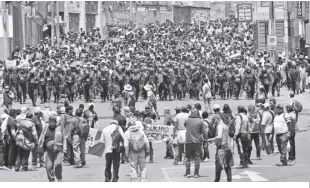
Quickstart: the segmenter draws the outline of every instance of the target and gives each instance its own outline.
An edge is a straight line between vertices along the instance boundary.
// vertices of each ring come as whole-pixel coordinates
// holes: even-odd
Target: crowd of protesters
[[[253,139],[256,147],[257,158],[261,159],[260,149],[265,150],[267,154],[276,153],[275,140],[281,155],[281,162],[277,166],[285,166],[295,162],[295,129],[301,105],[293,96],[306,91],[310,72],[309,59],[303,52],[295,51],[289,57],[289,61],[285,65],[283,56],[272,63],[268,51],[257,52],[253,44],[254,24],[243,24],[239,27],[235,18],[211,20],[192,24],[184,23],[175,24],[169,21],[161,24],[149,24],[142,28],[127,27],[123,28],[110,28],[108,40],[102,40],[99,29],[93,29],[89,32],[81,32],[61,34],[61,48],[51,47],[49,38],[45,39],[36,47],[16,48],[12,54],[11,60],[16,60],[16,66],[8,67],[4,62],[1,76],[3,84],[3,106],[5,110],[2,121],[0,141],[3,159],[1,165],[17,170],[28,170],[28,159],[31,152],[34,167],[38,162],[41,167],[45,161],[49,181],[62,180],[62,161],[79,168],[85,166],[85,137],[88,128],[93,128],[98,118],[92,103],[85,112],[83,106],[77,110],[74,117],[71,103],[84,97],[85,102],[93,102],[98,96],[103,103],[110,99],[115,118],[103,132],[106,149],[106,181],[118,181],[118,169],[121,162],[130,161],[132,181],[136,181],[140,170],[142,182],[146,180],[145,156],[149,156],[149,160],[153,163],[153,150],[152,141],[148,140],[143,130],[146,124],[151,124],[160,119],[157,107],[157,100],[181,100],[187,97],[198,100],[202,97],[205,109],[203,112],[200,104],[182,107],[171,121],[165,119],[165,124],[175,126],[174,139],[167,141],[166,159],[174,159],[172,164],[177,165],[184,158],[186,166],[185,177],[191,177],[190,168],[191,160],[195,161],[194,177],[199,177],[200,160],[209,161],[208,143],[214,142],[216,146],[216,176],[215,181],[219,181],[222,168],[226,171],[228,180],[231,181],[231,174],[233,143],[236,143],[240,157],[240,167],[246,168],[253,163],[250,159]],[[245,90],[247,99],[254,99],[257,106],[238,107],[238,115],[234,116],[227,104],[221,113],[219,105],[211,106],[211,102],[217,98],[226,99],[241,97]],[[46,105],[52,101],[59,104],[62,98],[66,101],[64,105],[59,105],[55,113],[48,108],[43,112],[39,107],[35,108],[33,114],[28,108],[14,109],[14,102],[25,103],[28,96],[32,100],[33,107],[37,105],[37,98]],[[291,92],[291,103],[286,107],[287,113],[283,115],[283,106],[275,103],[284,83]],[[144,112],[136,111],[135,104],[141,98],[148,101]],[[286,157],[288,140],[292,144],[288,163]],[[268,104],[269,89],[273,97]],[[46,158],[44,162],[42,151],[46,151]],[[111,170],[112,164],[114,169],[112,175]]]

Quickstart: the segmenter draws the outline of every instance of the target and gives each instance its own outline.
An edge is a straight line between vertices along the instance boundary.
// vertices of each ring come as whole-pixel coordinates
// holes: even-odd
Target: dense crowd
[[[299,51],[290,54],[288,63],[284,64],[284,57],[279,57],[276,62],[270,62],[270,55],[267,51],[259,52],[255,51],[253,42],[254,24],[244,24],[239,28],[235,18],[223,20],[219,19],[190,24],[184,23],[175,24],[169,21],[162,24],[149,24],[142,28],[111,28],[108,40],[101,40],[99,29],[94,29],[89,32],[84,32],[62,34],[60,48],[52,47],[48,37],[36,47],[16,48],[12,54],[11,60],[16,60],[16,66],[10,67],[3,63],[2,79],[3,83],[3,105],[5,113],[2,117],[0,145],[3,149],[0,153],[0,164],[16,171],[28,169],[28,159],[31,152],[34,167],[38,163],[43,167],[43,151],[46,151],[46,167],[49,181],[62,180],[62,161],[79,168],[85,166],[85,145],[89,131],[99,119],[92,103],[85,112],[83,104],[73,115],[73,107],[69,105],[83,96],[86,103],[90,103],[99,96],[102,103],[110,99],[115,118],[103,131],[103,138],[105,142],[106,181],[118,181],[118,171],[120,163],[131,162],[132,180],[136,182],[139,172],[142,181],[146,181],[145,156],[149,156],[149,160],[153,163],[153,147],[143,130],[148,124],[153,124],[159,119],[157,100],[181,100],[188,97],[192,99],[202,99],[205,107],[203,111],[200,104],[184,106],[177,110],[177,114],[165,119],[165,125],[175,126],[173,139],[167,140],[166,159],[173,159],[174,166],[184,159],[186,166],[185,177],[190,177],[190,168],[191,160],[195,161],[194,177],[199,177],[199,162],[209,160],[208,143],[214,142],[216,146],[216,176],[215,181],[219,181],[221,169],[226,170],[228,181],[231,181],[232,151],[232,143],[236,143],[240,157],[240,167],[247,168],[251,161],[252,139],[255,143],[257,158],[261,159],[260,150],[265,150],[267,154],[273,154],[278,147],[281,157],[281,167],[295,162],[295,149],[290,150],[289,163],[286,158],[286,146],[288,141],[294,149],[295,132],[298,115],[302,108],[300,103],[294,99],[294,95],[304,92],[309,83],[307,79],[310,73],[309,58]],[[257,106],[238,107],[238,115],[234,116],[228,105],[224,105],[222,113],[218,104],[212,106],[211,102],[219,96],[222,99],[239,98],[245,90],[247,99],[255,100]],[[280,89],[284,84],[292,91],[290,104],[286,107],[287,113],[283,116],[283,106],[275,104],[275,98],[271,99],[270,106],[267,101],[270,90],[273,97],[280,96]],[[41,103],[46,103],[46,111],[36,107],[32,113],[28,108],[14,109],[14,102],[25,103],[28,95],[35,107],[39,96]],[[148,102],[144,111],[137,111],[135,104],[141,97]],[[54,113],[48,105],[52,100],[59,105]],[[274,137],[278,146],[274,147]],[[113,163],[113,174],[110,172]]]

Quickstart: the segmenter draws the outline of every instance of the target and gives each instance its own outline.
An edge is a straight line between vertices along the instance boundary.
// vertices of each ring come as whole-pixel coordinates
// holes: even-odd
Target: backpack
[[[22,129],[21,129],[17,131],[16,141],[16,145],[20,146],[23,149],[29,151],[33,150],[35,147],[35,143],[26,138]]]
[[[298,112],[301,112],[303,108],[302,104],[298,101],[296,100],[295,99],[293,105],[294,109]]]
[[[228,129],[228,133],[231,138],[233,138],[235,133],[235,122],[237,117],[234,118],[230,121],[228,127],[229,125]],[[240,115],[239,116],[241,119],[241,123],[243,120],[241,115]]]
[[[119,127],[121,126],[117,125],[116,126],[116,127],[112,134],[111,133],[112,141],[112,150],[116,152],[121,152],[120,143],[123,142],[123,138],[119,131]]]
[[[84,138],[87,138],[89,134],[90,130],[90,126],[88,121],[84,118],[79,122],[79,126],[80,136]]]
[[[134,150],[135,152],[139,152],[143,150],[145,147],[144,135],[141,130],[137,129],[131,129],[130,131],[130,135],[128,141],[129,139],[129,144],[130,148]]]
[[[206,120],[202,120],[207,124],[208,128],[208,138],[214,138],[216,135],[216,127],[211,125],[212,124],[208,121]]]

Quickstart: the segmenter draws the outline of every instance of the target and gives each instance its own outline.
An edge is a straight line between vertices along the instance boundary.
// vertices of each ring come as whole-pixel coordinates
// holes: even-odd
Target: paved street
[[[310,132],[306,131],[308,126],[310,126],[310,109],[309,105],[310,98],[308,93],[295,97],[302,103],[304,108],[300,118],[299,127],[301,131],[296,137],[297,164],[293,166],[283,167],[278,167],[275,165],[279,160],[279,155],[271,156],[267,156],[263,155],[261,161],[253,160],[254,164],[247,169],[232,169],[233,181],[240,182],[262,181],[281,182],[298,182],[310,180],[309,158],[310,154],[310,146],[309,144]],[[208,163],[202,163],[200,171],[201,178],[184,178],[183,176],[185,169],[184,165],[176,166],[172,165],[172,160],[168,160],[164,159],[165,153],[165,143],[158,143],[154,145],[154,159],[155,163],[151,164],[147,164],[148,177],[148,181],[153,182],[185,182],[189,181],[206,182],[212,182],[214,179],[214,164],[215,146],[210,146],[210,154],[211,158]],[[85,168],[77,169],[71,167],[64,167],[63,174],[63,180],[67,182],[104,182],[104,172],[105,166],[104,159],[95,156],[87,155],[87,164]],[[35,171],[25,172],[19,172],[0,170],[0,182],[6,181],[9,182],[46,182],[47,178],[44,168],[39,168]],[[98,103],[95,104],[95,109],[100,117],[99,126],[102,128],[107,125],[112,114],[111,110],[109,110],[109,103]],[[172,109],[183,104],[195,104],[196,101],[170,101],[168,102],[159,102],[159,113],[162,115],[165,107]],[[242,105],[246,106],[254,101],[244,100],[219,100],[215,101],[222,106],[226,103],[230,105],[235,113],[238,105]],[[120,177],[119,181],[124,182],[130,181],[130,168],[128,163],[120,166]],[[289,93],[283,88],[281,97],[277,98],[277,103],[287,104]],[[239,165],[239,156],[234,154],[235,166]],[[138,109],[143,109],[144,102],[137,103]],[[226,181],[226,176],[224,171],[222,174],[222,181]],[[252,153],[252,158],[256,157],[254,147]],[[76,108],[79,103],[71,104]],[[55,105],[51,104],[52,108],[55,109]],[[20,108],[20,105],[15,106]]]

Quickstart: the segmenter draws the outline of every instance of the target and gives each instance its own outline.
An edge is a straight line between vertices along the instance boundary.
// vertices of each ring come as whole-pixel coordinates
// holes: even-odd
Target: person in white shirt
[[[205,107],[205,111],[209,113],[212,113],[211,106],[212,95],[211,90],[211,84],[208,79],[209,78],[205,78],[204,80],[203,91],[202,97],[203,97]]]
[[[120,159],[121,147],[121,139],[120,139],[114,143],[113,144],[112,134],[117,132],[116,131],[117,129],[119,133],[124,141],[125,142],[127,142],[124,133],[122,129],[118,124],[118,121],[114,120],[112,120],[109,126],[105,127],[102,132],[102,140],[105,144],[105,158],[106,162],[105,177],[105,182],[110,182],[112,179],[112,182],[117,182],[119,178],[119,171],[120,163],[121,157]],[[113,175],[112,177],[111,169],[113,163]]]
[[[280,153],[280,163],[275,164],[278,166],[286,166],[288,165],[287,156],[287,147],[288,141],[291,135],[293,128],[292,124],[292,120],[288,113],[284,113],[283,108],[284,107],[280,104],[279,103],[276,107],[276,114],[274,118],[274,132],[276,136],[276,138],[278,149]]]

